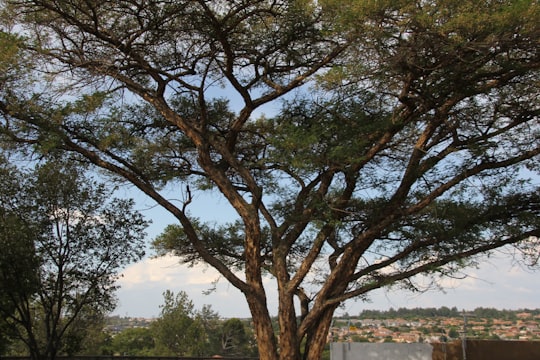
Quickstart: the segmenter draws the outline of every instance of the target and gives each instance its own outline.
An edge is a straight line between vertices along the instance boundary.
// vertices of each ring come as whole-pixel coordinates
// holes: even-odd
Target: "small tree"
[[[227,320],[222,324],[221,335],[221,352],[219,353],[229,356],[244,356],[248,355],[249,349],[250,342],[243,322],[235,317]]]
[[[161,307],[160,317],[152,324],[152,332],[155,337],[156,354],[170,356],[199,356],[204,350],[205,342],[206,338],[203,325],[197,318],[193,303],[185,292],[181,291],[175,296],[172,291],[168,290],[164,293],[164,303]]]
[[[200,311],[197,312],[196,317],[197,321],[199,321],[202,326],[204,330],[205,338],[204,353],[200,355],[206,356],[210,356],[222,353],[221,352],[221,338],[220,333],[223,323],[223,321],[218,313],[212,309],[211,305],[203,305]]]
[[[58,353],[72,354],[80,350],[80,345],[90,325],[100,322],[103,314],[112,310],[115,304],[114,290],[118,272],[123,266],[142,257],[145,222],[140,214],[132,210],[133,201],[112,199],[104,185],[82,175],[83,170],[56,159],[38,166],[32,171],[21,171],[2,163],[0,181],[4,190],[0,196],[0,240],[3,251],[0,256],[0,286],[2,297],[0,304],[1,322],[10,330],[9,334],[25,343],[33,359],[54,359]]]

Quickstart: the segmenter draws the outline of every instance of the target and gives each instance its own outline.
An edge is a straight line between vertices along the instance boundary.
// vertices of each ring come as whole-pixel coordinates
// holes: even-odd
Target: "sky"
[[[478,307],[505,309],[533,309],[540,308],[540,272],[534,272],[516,264],[508,254],[500,253],[481,263],[479,268],[466,270],[468,277],[464,279],[450,279],[442,281],[444,291],[432,290],[418,294],[400,290],[380,290],[373,292],[369,302],[349,301],[336,311],[336,316],[348,315],[357,315],[363,310],[387,310],[391,308],[439,307],[443,306],[456,307],[460,310],[472,310]],[[201,309],[203,305],[210,305],[221,317],[228,318],[236,317],[245,318],[250,317],[249,310],[243,296],[238,290],[228,283],[212,268],[201,266],[191,268],[180,263],[172,256],[157,258],[148,256],[141,261],[125,268],[119,281],[120,289],[116,292],[119,303],[113,315],[151,318],[159,316],[160,307],[163,303],[163,294],[166,290],[186,292],[195,305],[195,309]],[[160,208],[141,197],[137,199],[138,209],[146,216],[153,221],[147,232],[149,241],[159,234],[167,224],[176,223],[175,219]],[[192,213],[209,221],[218,221],[227,220],[227,214],[232,214],[224,203],[218,203],[210,197],[197,199],[192,204]],[[271,315],[277,315],[277,298],[273,282],[269,278],[266,282]],[[216,280],[218,281],[214,291],[207,295],[203,294],[213,287]]]

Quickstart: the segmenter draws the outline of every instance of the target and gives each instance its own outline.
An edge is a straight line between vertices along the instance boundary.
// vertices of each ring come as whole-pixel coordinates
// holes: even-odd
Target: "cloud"
[[[189,267],[184,265],[179,264],[178,259],[173,256],[168,255],[163,257],[155,258],[148,258],[141,261],[128,267],[122,272],[122,276],[119,280],[119,285],[127,289],[136,287],[147,286],[154,284],[158,284],[161,286],[178,286],[178,284],[191,285],[209,285],[219,277],[218,272],[210,267],[204,266]]]
[[[149,258],[128,267],[123,271],[122,276],[118,281],[120,288],[117,293],[119,305],[113,314],[146,317],[155,317],[159,315],[160,306],[163,302],[163,294],[167,289],[177,293],[184,290],[199,310],[204,305],[209,305],[223,317],[249,317],[249,310],[241,292],[222,279],[215,286],[214,281],[221,278],[217,271],[204,265],[189,267],[178,263],[178,259],[172,256],[166,256],[158,258]],[[208,295],[204,294],[215,287],[215,290]]]
[[[439,281],[445,291],[433,290],[422,293],[415,293],[399,290],[376,290],[371,295],[371,302],[349,301],[337,312],[338,316],[344,312],[355,315],[366,309],[375,309],[386,310],[390,308],[409,307],[456,307],[461,310],[472,310],[477,307],[491,307],[503,309],[536,308],[540,302],[540,278],[537,273],[525,270],[516,265],[510,258],[501,255],[482,262],[478,269],[474,268],[463,271],[469,276],[463,279],[446,279]],[[209,296],[202,293],[213,287],[213,282],[220,277],[216,271],[208,267],[198,266],[192,268],[182,265],[171,255],[161,258],[144,260],[125,269],[119,283],[121,287],[117,294],[120,300],[119,306],[114,314],[136,316],[150,317],[159,316],[159,307],[163,302],[163,291],[168,290],[176,292],[185,291],[199,310],[204,304],[209,305],[223,317],[250,317],[249,310],[242,293],[222,278]],[[277,299],[274,282],[270,279],[265,279],[265,286],[268,291],[268,303],[272,316],[277,313]]]

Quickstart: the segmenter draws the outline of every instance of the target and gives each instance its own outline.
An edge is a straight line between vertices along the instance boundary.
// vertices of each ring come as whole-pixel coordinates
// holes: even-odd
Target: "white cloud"
[[[204,305],[209,305],[223,317],[249,317],[249,310],[241,292],[221,278],[216,270],[203,265],[192,267],[178,264],[178,259],[172,256],[166,256],[158,258],[149,258],[125,268],[118,283],[121,287],[117,293],[119,305],[113,314],[148,317],[154,317],[159,315],[160,307],[163,303],[163,294],[167,289],[177,293],[184,290],[199,310]],[[208,296],[204,294],[214,287],[214,281],[220,279],[215,288]]]
[[[119,280],[119,284],[123,287],[130,288],[141,286],[147,286],[151,284],[156,284],[176,286],[180,283],[186,285],[201,285],[205,284],[210,285],[212,281],[219,277],[217,271],[204,266],[200,266],[192,268],[180,265],[177,258],[170,256],[155,258],[149,258],[128,267],[122,273],[123,277]]]
[[[372,293],[372,302],[349,301],[337,313],[347,312],[352,315],[357,314],[365,309],[377,309],[386,310],[392,307],[428,307],[455,306],[459,309],[471,310],[477,307],[493,307],[501,309],[536,308],[540,305],[540,278],[537,273],[526,271],[513,263],[508,257],[498,256],[482,262],[479,268],[466,270],[467,278],[461,279],[446,279],[440,281],[446,291],[429,291],[419,294],[395,290],[379,290]],[[154,259],[146,259],[127,268],[124,272],[124,276],[119,282],[121,288],[117,294],[120,300],[120,305],[115,313],[120,315],[141,316],[150,317],[159,315],[159,307],[163,302],[162,294],[166,289],[176,292],[185,291],[199,309],[207,303],[223,317],[250,317],[249,310],[242,293],[222,278],[217,285],[216,290],[209,295],[202,294],[213,287],[212,282],[219,278],[217,272],[211,268],[199,266],[191,268],[178,264],[177,259],[171,256]],[[276,315],[277,301],[274,281],[265,278],[265,286],[268,290],[269,296],[268,302],[272,315]]]

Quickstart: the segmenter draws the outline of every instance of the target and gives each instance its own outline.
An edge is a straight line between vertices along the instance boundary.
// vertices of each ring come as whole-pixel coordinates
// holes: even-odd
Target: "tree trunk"
[[[322,354],[327,341],[329,330],[332,323],[333,315],[335,310],[337,306],[332,306],[332,307],[325,310],[325,311],[319,319],[314,325],[313,331],[308,332],[303,356],[304,360],[321,359]]]
[[[265,297],[257,296],[253,294],[246,294],[246,298],[251,312],[253,324],[258,346],[260,360],[279,360],[279,358],[276,341],[272,324],[271,318],[268,311]]]
[[[279,299],[279,339],[280,359],[284,360],[295,359],[300,359],[299,341],[297,332],[296,313],[294,307],[294,300],[292,295],[288,292],[284,290],[280,290]]]

